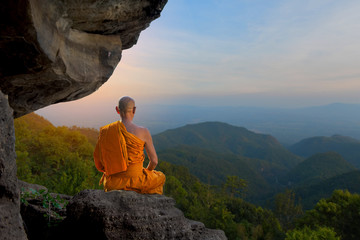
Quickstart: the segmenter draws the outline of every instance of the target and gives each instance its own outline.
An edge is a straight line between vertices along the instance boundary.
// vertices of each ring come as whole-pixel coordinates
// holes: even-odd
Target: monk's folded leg
[[[164,174],[162,172],[153,170],[154,171],[149,171],[145,169],[144,170],[144,174],[145,172],[146,176],[142,191],[143,193],[154,194],[163,194],[163,186],[165,183],[166,178]]]

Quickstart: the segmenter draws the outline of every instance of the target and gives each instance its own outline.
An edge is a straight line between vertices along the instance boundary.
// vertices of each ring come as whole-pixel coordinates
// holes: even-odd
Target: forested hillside
[[[356,139],[349,137],[337,135],[334,135],[330,137],[317,137],[307,138],[289,147],[289,150],[298,155],[304,157],[308,157],[316,153],[320,153],[332,151],[341,154],[343,158],[356,167],[360,169],[360,141]]]
[[[248,182],[248,190],[246,193],[246,199],[255,201],[275,192],[282,188],[278,181],[279,177],[284,175],[289,172],[291,168],[295,167],[302,159],[290,152],[279,143],[276,139],[269,135],[254,133],[244,128],[232,126],[224,123],[216,122],[208,122],[204,123],[188,125],[176,129],[168,130],[154,136],[154,143],[160,158],[171,163],[188,167],[191,173],[197,176],[204,182],[217,185],[225,180],[227,175],[235,175],[240,177]]]
[[[333,152],[328,152],[326,153],[318,153],[306,159],[290,171],[284,178],[287,184],[297,187],[299,186],[306,185],[315,184],[335,176],[350,172],[357,169],[348,162],[342,158],[340,154]]]
[[[341,174],[307,186],[303,186],[294,188],[294,191],[298,197],[302,199],[302,204],[304,209],[312,209],[319,200],[321,199],[330,197],[335,189],[345,189],[352,193],[360,193],[360,170],[356,170],[342,174]]]
[[[99,131],[93,128],[87,128],[81,127],[73,126],[69,129],[73,131],[77,131],[79,132],[85,136],[89,142],[90,143],[94,146],[95,146],[98,138],[99,132]]]
[[[186,217],[203,222],[208,228],[218,228],[224,230],[229,239],[284,239],[288,240],[299,239],[309,239],[317,235],[321,239],[336,239],[335,234],[343,239],[356,239],[359,230],[350,228],[353,222],[360,218],[360,213],[352,210],[354,206],[360,206],[359,188],[360,184],[360,172],[353,167],[337,153],[329,153],[317,154],[304,160],[286,150],[272,136],[256,134],[247,130],[220,123],[205,123],[172,130],[153,137],[159,151],[159,164],[157,168],[166,174],[165,195],[173,197],[176,201],[177,205],[184,213]],[[56,127],[44,118],[32,113],[15,120],[16,146],[18,176],[21,180],[46,186],[50,191],[73,195],[84,189],[102,188],[97,185],[101,175],[95,168],[92,156],[98,133],[95,129],[72,127]],[[250,203],[243,198],[254,199],[262,195],[263,202],[271,203],[269,209]],[[343,222],[326,222],[327,214],[339,215]],[[302,205],[311,210],[304,215]],[[335,189],[346,189],[351,192],[341,191],[334,192]],[[329,207],[329,212],[322,212],[323,207]],[[340,216],[351,216],[350,221]],[[337,205],[336,212],[330,207]],[[338,202],[339,197],[344,200]]]
[[[209,150],[219,153],[230,153],[246,157],[266,160],[272,163],[289,168],[293,167],[300,162],[300,158],[290,152],[285,148],[273,137],[269,135],[255,133],[243,128],[230,125],[225,123],[217,122],[204,122],[206,123],[193,124],[163,132],[154,136],[154,144],[159,151],[166,149],[178,147],[180,145],[186,145]]]
[[[91,144],[86,136],[77,131],[72,130],[66,127],[55,127],[49,122],[43,118],[33,113],[32,113],[15,120],[16,149],[17,161],[18,175],[21,180],[46,186],[50,191],[72,195],[86,188],[97,188],[99,179],[101,175],[95,168],[93,162],[93,154],[94,146]]]
[[[262,162],[257,159],[251,159],[233,154],[229,153],[227,155],[196,147],[182,145],[175,148],[159,151],[159,158],[163,160],[177,165],[184,166],[189,169],[191,173],[198,177],[203,182],[208,184],[220,186],[219,185],[226,181],[227,176],[238,176],[247,181],[248,184],[247,191],[243,193],[248,199],[259,195],[259,193],[264,194],[270,194],[274,189],[262,175],[253,165],[253,161],[265,168],[273,165],[270,163]]]

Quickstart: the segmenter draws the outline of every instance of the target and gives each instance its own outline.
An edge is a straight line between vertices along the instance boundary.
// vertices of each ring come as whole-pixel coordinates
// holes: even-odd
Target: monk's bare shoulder
[[[136,129],[137,133],[137,137],[138,135],[143,141],[148,142],[150,139],[151,141],[151,135],[149,130],[148,129],[144,127],[138,126],[137,131]]]

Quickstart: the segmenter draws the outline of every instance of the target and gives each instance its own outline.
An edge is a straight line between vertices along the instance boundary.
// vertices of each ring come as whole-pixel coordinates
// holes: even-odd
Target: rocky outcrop
[[[186,219],[181,211],[175,207],[175,203],[174,199],[161,195],[156,195],[141,194],[131,191],[112,191],[107,193],[102,190],[84,190],[72,198],[69,196],[63,195],[59,196],[61,199],[70,200],[66,208],[66,213],[61,209],[52,208],[51,210],[43,207],[42,202],[44,201],[42,196],[28,199],[28,202],[22,204],[21,213],[26,224],[29,240],[36,239],[107,239],[122,240],[140,239],[155,240],[164,239],[169,240],[174,239],[219,240],[226,239],[224,232],[220,230],[215,230],[207,229],[202,223]],[[66,218],[61,222],[57,221],[62,217]],[[54,198],[59,198],[53,193]]]
[[[94,239],[128,239],[152,239],[156,240],[163,239],[169,240],[174,239],[215,240],[226,239],[224,231],[207,229],[202,223],[186,219],[181,211],[175,207],[175,201],[171,198],[161,195],[157,195],[139,194],[132,191],[117,191],[105,192],[101,190],[86,190],[81,192],[72,199],[67,207],[67,212],[66,225],[71,226],[74,238],[85,237],[84,239],[91,237]]]
[[[12,110],[9,105],[6,97],[0,90],[0,237],[2,240],[9,239],[26,239],[26,235],[23,226],[23,222],[21,218],[19,209],[20,201],[19,191],[18,187],[16,174],[15,147],[14,127],[13,124]]]
[[[102,84],[108,80],[121,58],[122,50],[132,47],[137,41],[141,31],[148,27],[151,21],[158,18],[167,1],[162,0],[43,0],[2,0],[0,10],[0,88],[3,93],[8,95],[10,105],[14,111],[14,116],[18,117],[51,104],[79,99],[97,90]]]

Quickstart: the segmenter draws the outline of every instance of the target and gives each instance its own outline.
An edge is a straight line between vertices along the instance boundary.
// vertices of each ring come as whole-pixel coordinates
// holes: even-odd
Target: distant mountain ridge
[[[288,168],[294,167],[301,159],[297,156],[289,151],[280,144],[275,138],[270,135],[255,133],[246,129],[247,128],[232,126],[232,125],[220,122],[203,122],[205,123],[191,124],[179,128],[168,130],[160,134],[155,135],[153,138],[156,149],[160,151],[166,149],[173,148],[180,145],[186,145],[209,150],[219,153],[229,153],[246,157],[266,160],[275,164],[283,165]]]
[[[269,135],[255,133],[243,128],[219,122],[203,122],[205,123],[191,124],[179,128],[168,130],[152,137],[160,160],[187,167],[191,173],[200,178],[203,182],[218,185],[224,182],[227,176],[234,175],[249,181],[249,193],[250,197],[261,194],[267,194],[273,191],[277,188],[277,178],[287,172],[303,159],[293,154],[285,148],[273,137]]]
[[[336,134],[360,139],[360,104],[333,103],[326,105],[309,107],[293,108],[260,107],[240,106],[214,106],[210,107],[192,106],[182,106],[150,105],[143,108],[138,114],[136,119],[140,124],[148,127],[152,133],[159,133],[169,129],[173,129],[191,123],[198,123],[212,121],[217,121],[227,123],[236,126],[240,126],[255,132],[265,133],[273,136],[280,142],[285,145],[291,145],[305,138],[316,136],[330,136]]]
[[[354,165],[355,167],[360,168],[360,141],[356,139],[349,137],[338,135],[334,135],[330,137],[319,136],[317,137],[306,138],[288,148],[293,153],[303,157],[308,157],[314,154],[332,151],[341,154],[345,160]]]

